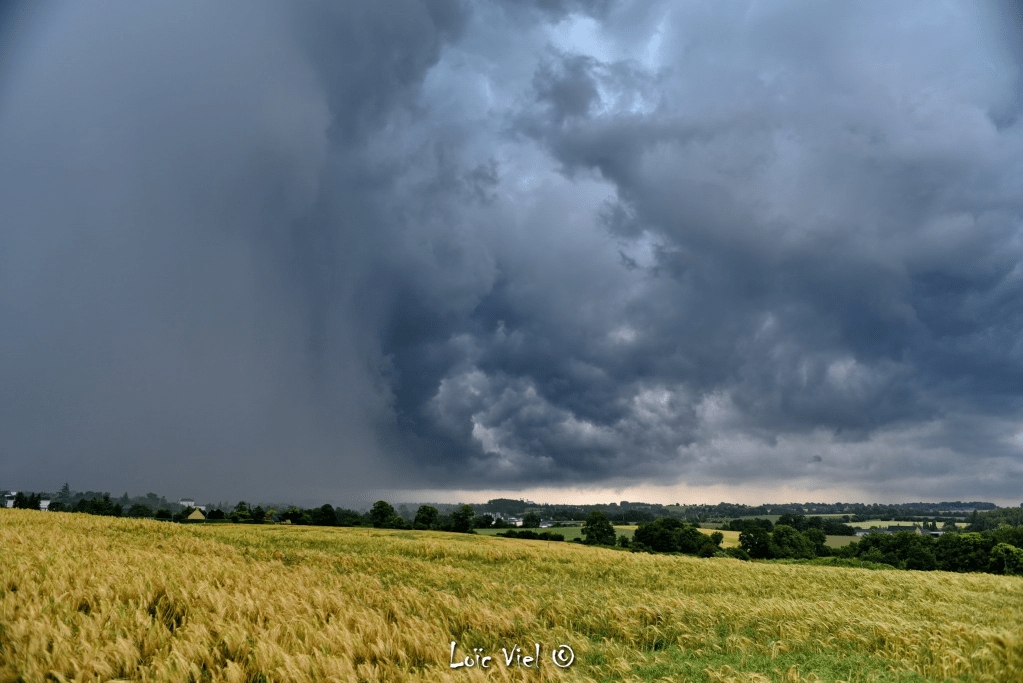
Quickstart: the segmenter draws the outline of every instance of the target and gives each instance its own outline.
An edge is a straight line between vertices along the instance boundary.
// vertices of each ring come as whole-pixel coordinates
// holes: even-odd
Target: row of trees
[[[992,531],[1003,525],[1018,527],[1023,526],[1023,505],[1019,508],[1006,508],[983,512],[973,511],[968,520],[967,531],[971,532]]]
[[[800,531],[794,527],[782,524],[776,524],[771,532],[762,526],[752,526],[741,532],[739,538],[741,548],[753,559],[781,559],[785,558],[808,559],[830,555],[829,549],[826,543],[826,536],[822,530],[815,527]]]
[[[478,516],[470,505],[463,505],[448,515],[441,515],[436,507],[425,505],[420,506],[411,522],[399,514],[392,505],[385,501],[379,499],[365,515],[354,510],[342,508],[335,508],[328,504],[309,510],[292,507],[282,513],[271,512],[276,521],[287,521],[292,523],[325,526],[371,526],[377,528],[435,530],[472,533],[473,529],[491,525],[495,522],[490,515]],[[260,515],[250,513],[248,521],[239,515],[237,522],[252,521]]]
[[[847,516],[838,520],[816,516],[808,517],[804,515],[784,514],[779,517],[777,524],[792,527],[801,532],[811,529],[819,529],[826,535],[855,536],[855,529],[840,520],[850,521]],[[729,521],[722,528],[729,530],[742,532],[751,527],[763,527],[769,532],[773,531],[774,525],[769,519],[738,519]]]
[[[907,531],[894,534],[876,532],[865,535],[860,541],[836,548],[828,548],[823,532],[815,527],[801,531],[788,525],[778,524],[769,532],[762,526],[751,526],[739,534],[741,548],[753,559],[809,559],[831,556],[887,565],[899,569],[922,570],[938,570],[956,572],[986,572],[1004,574],[1023,574],[1023,527],[1001,526],[992,531],[959,533],[946,533],[936,539],[929,535],[922,535]]]
[[[993,503],[975,502],[908,503],[888,505],[853,503],[793,503],[752,506],[724,503],[712,505],[666,505],[629,502],[589,505],[577,505],[535,504],[504,499],[498,499],[476,509],[487,512],[499,509],[507,514],[521,515],[528,509],[539,512],[545,520],[567,520],[584,519],[591,511],[602,511],[609,520],[618,523],[639,523],[665,517],[674,517],[690,523],[769,515],[806,515],[843,514],[838,522],[846,524],[876,519],[912,522],[962,520],[973,511],[993,510],[997,507]]]
[[[260,507],[251,508],[243,501],[225,516],[228,520],[238,523],[287,522],[300,525],[335,526],[372,526],[376,528],[434,530],[470,533],[477,528],[512,528],[511,524],[487,514],[478,515],[470,505],[463,505],[455,509],[449,514],[441,514],[436,506],[420,505],[412,519],[407,519],[388,502],[380,500],[366,513],[325,504],[319,508],[304,509],[293,506],[282,512],[271,509],[267,511]],[[218,519],[219,510],[213,510],[207,518],[211,520]],[[535,526],[540,526],[538,517]]]
[[[709,535],[703,533],[695,526],[676,518],[666,517],[649,522],[640,523],[632,538],[622,535],[615,537],[615,531],[608,516],[599,511],[593,511],[587,518],[581,530],[584,544],[610,546],[616,545],[638,552],[694,554],[705,557],[720,555],[742,556],[749,559],[740,549],[722,549],[723,534],[716,531]]]
[[[624,536],[619,539],[619,544],[637,551],[692,554],[707,557],[719,554],[727,554],[720,546],[724,536],[718,531],[708,535],[702,532],[694,525],[687,524],[675,518],[662,518],[649,523],[641,523],[635,532],[631,542]]]
[[[208,511],[206,517],[208,521],[225,521],[257,524],[277,522],[289,522],[293,524],[327,526],[370,526],[381,528],[436,530],[470,533],[476,528],[509,528],[513,525],[490,515],[477,516],[471,505],[463,505],[448,515],[441,515],[436,507],[425,505],[420,506],[412,522],[406,521],[388,502],[380,500],[376,502],[368,513],[364,514],[357,511],[325,504],[318,508],[304,509],[293,506],[282,512],[251,505],[242,500],[227,512],[218,508]],[[184,522],[195,509],[187,508],[174,513],[164,508],[155,510],[142,503],[134,503],[126,511],[122,504],[111,499],[109,493],[99,497],[81,499],[70,505],[52,500],[48,510],[56,512],[74,512],[115,517],[150,518],[161,520]],[[13,506],[26,509],[40,509],[40,495],[17,493]],[[539,527],[539,516],[528,520]]]
[[[74,512],[105,516],[140,518],[154,518],[159,520],[183,522],[195,509],[189,508],[174,513],[170,510],[165,508],[154,510],[142,503],[134,503],[126,511],[122,504],[112,499],[108,493],[91,499],[80,499],[73,504],[67,505],[59,501],[52,501],[48,509],[53,512]]]
[[[49,500],[48,510],[58,512],[83,512],[95,514],[140,517],[151,517],[157,514],[161,517],[172,518],[174,511],[182,512],[184,508],[178,504],[169,502],[165,498],[154,493],[149,493],[145,496],[132,498],[126,493],[118,498],[112,498],[109,492],[100,492],[90,491],[84,492],[72,491],[67,483],[54,495],[43,492],[34,493],[18,492],[14,494],[13,507],[18,508],[40,510],[42,501]],[[131,510],[146,511],[145,514],[133,514]]]
[[[17,509],[26,509],[39,510],[41,506],[41,495],[37,493],[27,495],[21,491],[15,494],[13,502],[13,507]]]
[[[958,533],[946,533],[937,538],[904,532],[892,535],[877,533],[868,534],[859,541],[833,550],[835,556],[887,564],[899,569],[934,570],[957,572],[983,572],[1023,576],[1023,528],[1004,526],[990,531]]]
[[[478,516],[521,516],[528,513],[552,521],[585,519],[590,512],[601,511],[611,521],[621,523],[642,523],[665,517],[674,517],[691,523],[763,515],[789,514],[794,516],[844,513],[841,523],[860,522],[871,519],[919,522],[936,520],[940,522],[955,518],[976,524],[994,529],[1002,520],[989,515],[993,513],[1018,517],[1023,513],[1023,508],[998,509],[993,503],[973,502],[910,503],[891,505],[848,503],[792,503],[755,506],[721,503],[714,505],[665,505],[623,501],[619,503],[581,505],[536,504],[530,501],[499,498],[473,507]],[[152,511],[167,509],[173,512],[182,510],[180,505],[154,493],[131,498],[127,493],[112,500],[126,510],[137,504],[145,505]],[[39,494],[41,498],[62,503],[67,510],[83,499],[88,501],[108,495],[101,492],[73,492],[66,482],[55,495]],[[441,514],[450,514],[458,509],[458,505],[436,504]],[[398,513],[411,523],[413,514],[402,506]],[[225,515],[233,514],[224,503],[213,506],[227,511]],[[984,528],[971,528],[970,531],[980,531]]]
[[[824,530],[815,524],[801,524],[802,528],[761,519],[742,520],[739,548],[721,549],[722,535],[719,531],[708,535],[676,518],[661,518],[653,522],[639,524],[631,543],[624,535],[618,539],[618,544],[636,551],[691,554],[705,557],[723,555],[745,560],[797,559],[802,560],[830,557],[866,562],[898,569],[962,572],[984,572],[1023,576],[1023,526],[1001,525],[989,531],[944,534],[937,538],[906,531],[895,534],[871,533],[845,546],[829,548]],[[799,523],[798,515],[784,520]]]

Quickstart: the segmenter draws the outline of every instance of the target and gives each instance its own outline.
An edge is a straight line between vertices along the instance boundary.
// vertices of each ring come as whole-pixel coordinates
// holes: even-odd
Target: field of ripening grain
[[[271,526],[193,525],[2,509],[0,521],[0,682],[19,681],[470,681],[628,680],[709,681],[1023,681],[1023,579],[1017,577],[845,569],[636,554],[569,544],[426,532]]]

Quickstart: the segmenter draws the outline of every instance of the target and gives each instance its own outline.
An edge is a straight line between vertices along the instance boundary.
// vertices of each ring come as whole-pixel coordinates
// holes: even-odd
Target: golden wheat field
[[[191,525],[0,509],[0,681],[477,681],[626,680],[661,681],[1023,681],[1023,578],[962,575],[747,563],[734,560],[644,555],[568,544],[425,532],[271,526]],[[492,656],[487,666],[451,668],[451,641],[461,662],[468,655]],[[572,665],[560,669],[552,660],[559,645],[571,647]],[[521,666],[540,644],[539,666]],[[520,658],[507,665],[502,648]]]

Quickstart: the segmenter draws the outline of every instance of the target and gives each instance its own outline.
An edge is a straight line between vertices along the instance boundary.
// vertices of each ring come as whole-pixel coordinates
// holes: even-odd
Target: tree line
[[[833,548],[826,545],[826,536],[821,526],[797,516],[787,520],[792,524],[773,523],[765,519],[740,520],[741,524],[729,526],[740,531],[739,548],[724,549],[720,554],[747,560],[815,560],[821,558],[834,558],[896,569],[961,572],[983,572],[1023,576],[1023,526],[1003,523],[993,529],[960,532],[949,530],[937,538],[908,531],[891,534],[872,532],[844,546]],[[639,525],[632,543],[633,549],[654,552],[671,552],[709,556],[718,555],[719,540],[670,518],[662,518],[653,523]]]
[[[720,531],[707,534],[695,526],[669,516],[639,524],[631,540],[623,534],[615,541],[613,528],[601,512],[593,512],[582,530],[588,544],[615,545],[637,552],[684,554],[705,557],[731,557],[742,560],[810,561],[815,563],[926,571],[981,572],[1010,575],[1023,575],[1023,529],[1019,515],[1010,514],[999,518],[1018,522],[1015,526],[1003,521],[995,528],[961,532],[949,530],[937,538],[906,531],[891,534],[872,532],[844,546],[832,548],[826,544],[825,524],[797,515],[780,518],[778,524],[766,519],[737,520],[728,527],[740,532],[738,548],[722,548],[723,535]],[[989,524],[981,521],[978,526]]]
[[[971,532],[947,531],[937,538],[908,531],[891,534],[872,532],[847,545],[831,548],[825,545],[823,535],[817,528],[801,532],[790,526],[777,524],[770,533],[762,526],[751,526],[740,534],[740,547],[753,559],[788,559],[811,560],[824,557],[832,557],[889,566],[896,569],[961,572],[985,572],[1023,576],[1023,528],[1003,525],[991,531]]]
[[[1017,516],[1023,513],[1023,508],[997,509],[994,504],[980,501],[966,502],[959,501],[932,503],[874,504],[852,503],[791,503],[754,506],[726,503],[711,505],[668,505],[623,501],[616,503],[575,505],[539,504],[528,501],[504,498],[499,498],[472,505],[479,518],[489,514],[495,519],[510,516],[521,517],[527,514],[536,514],[549,521],[583,520],[593,511],[603,512],[608,519],[616,523],[637,524],[671,516],[694,525],[708,521],[767,515],[802,515],[845,514],[840,521],[845,524],[862,522],[871,519],[914,522],[960,520],[973,521],[994,512]],[[120,505],[125,513],[135,504],[147,506],[153,514],[164,509],[172,513],[183,511],[180,505],[154,493],[131,498],[127,493],[111,501]],[[50,504],[60,503],[56,509],[71,509],[82,500],[90,501],[110,495],[102,492],[73,492],[66,483]],[[449,515],[459,509],[460,505],[437,503],[429,505],[438,509],[441,515]],[[397,513],[412,524],[414,514],[401,505]],[[209,508],[223,510],[228,517],[235,511],[222,502]],[[39,495],[43,499],[52,497],[44,493]]]
[[[856,530],[844,522],[851,521],[847,516],[838,520],[816,516],[795,515],[786,513],[779,517],[777,524],[790,526],[802,532],[812,528],[820,529],[826,535],[855,536]],[[727,522],[721,528],[728,530],[742,532],[751,526],[762,526],[768,532],[773,531],[774,525],[769,519],[738,519]]]

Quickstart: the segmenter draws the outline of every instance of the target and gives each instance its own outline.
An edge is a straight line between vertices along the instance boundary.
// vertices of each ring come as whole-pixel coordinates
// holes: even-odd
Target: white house
[[[3,501],[3,506],[7,508],[13,508],[15,499],[18,492],[12,491],[5,495]],[[49,509],[50,499],[42,499],[40,502],[40,510],[45,511]]]

